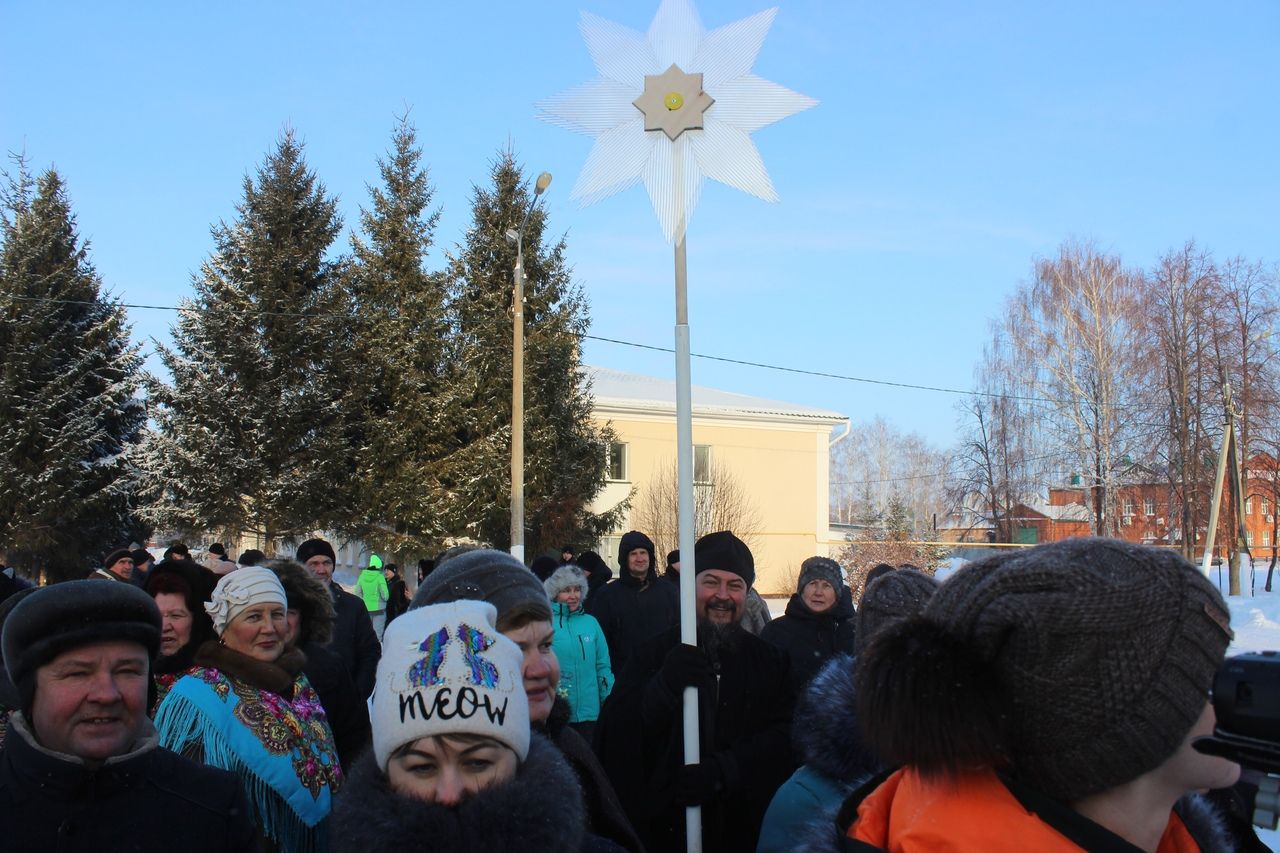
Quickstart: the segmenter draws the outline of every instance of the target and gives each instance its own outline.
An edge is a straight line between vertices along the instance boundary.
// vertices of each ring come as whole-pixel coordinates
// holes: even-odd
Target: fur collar
[[[292,696],[293,686],[306,661],[305,654],[290,646],[275,663],[262,662],[229,648],[218,641],[210,640],[201,645],[195,655],[195,663],[200,666],[218,669],[230,677],[248,684],[256,689],[268,691],[287,698]]]
[[[1225,820],[1209,799],[1197,794],[1190,794],[1183,797],[1175,806],[1175,811],[1179,816],[1203,853],[1227,853],[1237,848],[1232,839]]]
[[[556,748],[536,733],[531,740],[529,752],[513,781],[475,794],[454,808],[409,799],[390,790],[385,774],[378,769],[371,751],[366,751],[355,765],[343,794],[337,799],[330,821],[333,853],[421,849],[425,839],[435,851],[516,850],[575,853],[582,847],[585,817],[580,789],[573,773]]]
[[[813,678],[803,691],[796,704],[792,735],[794,744],[803,764],[839,784],[855,784],[876,770],[876,764],[861,739],[855,708],[856,692],[854,686],[856,659],[843,653],[831,658]]]

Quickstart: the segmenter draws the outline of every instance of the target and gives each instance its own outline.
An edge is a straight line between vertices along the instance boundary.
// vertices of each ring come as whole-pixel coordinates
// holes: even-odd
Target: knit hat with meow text
[[[493,604],[469,599],[417,608],[397,618],[387,627],[372,702],[373,749],[378,767],[385,772],[391,756],[402,746],[425,737],[464,734],[489,737],[511,748],[522,762],[528,753],[530,737],[529,709],[522,679],[523,656],[518,646],[496,629],[497,612]]]

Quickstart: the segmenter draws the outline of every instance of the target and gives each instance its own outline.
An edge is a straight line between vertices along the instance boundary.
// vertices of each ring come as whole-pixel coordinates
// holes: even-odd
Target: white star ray
[[[633,141],[637,135],[643,137],[643,118],[637,113],[635,119],[599,135],[570,194],[570,198],[577,200],[584,206],[606,198],[639,182],[651,152],[650,147],[636,146]],[[654,143],[659,142],[655,136]]]
[[[693,70],[704,69],[704,86],[709,87],[749,74],[777,11],[775,7],[716,29],[701,40],[691,66]]]
[[[627,85],[634,85],[635,80],[642,79],[644,75],[657,73],[658,63],[647,36],[640,32],[584,11],[581,15],[579,27],[600,77]]]
[[[789,116],[815,106],[816,100],[754,75],[748,74],[739,78],[721,83],[716,89],[715,102],[705,114],[750,133]]]
[[[674,63],[687,71],[696,70],[691,68],[699,44],[705,32],[697,12],[690,0],[663,0],[648,31],[648,40],[662,70]]]
[[[742,191],[768,202],[776,202],[778,197],[757,149],[746,132],[723,122],[708,122],[704,132],[690,138],[690,146],[699,168],[706,177]]]
[[[579,25],[598,74],[597,79],[539,103],[538,118],[596,139],[571,195],[585,206],[643,181],[667,241],[680,240],[699,199],[704,176],[765,200],[777,201],[777,194],[750,133],[815,105],[817,101],[750,73],[776,14],[776,7],[706,32],[691,0],[662,0],[651,24],[644,33],[584,11]],[[702,90],[715,102],[702,113],[702,130],[692,123],[672,141],[660,131],[645,132],[643,116],[634,103],[646,90],[645,77],[662,75],[673,63],[685,74],[702,74]]]

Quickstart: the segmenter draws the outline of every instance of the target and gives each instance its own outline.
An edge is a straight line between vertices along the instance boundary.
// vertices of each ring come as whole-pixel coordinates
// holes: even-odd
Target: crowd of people
[[[413,594],[397,567],[374,555],[350,592],[335,581],[336,551],[324,539],[306,539],[289,560],[248,551],[232,562],[221,545],[197,561],[177,543],[157,562],[144,550],[114,549],[88,579],[39,587],[0,572],[0,846],[17,850],[365,851],[392,850],[684,851],[689,810],[697,806],[705,851],[1193,851],[1265,850],[1242,817],[1201,793],[1236,786],[1241,767],[1193,748],[1215,729],[1210,689],[1231,637],[1228,609],[1217,591],[1189,562],[1166,550],[1094,537],[1010,551],[970,563],[942,582],[917,567],[875,566],[856,605],[843,567],[825,555],[803,560],[783,615],[773,619],[755,589],[755,556],[730,530],[704,535],[693,549],[697,644],[680,642],[680,552],[667,553],[661,575],[651,538],[632,530],[620,538],[617,579],[601,555],[568,547],[527,567],[506,552],[461,545],[420,566]],[[699,755],[685,756],[683,699],[695,687]]]

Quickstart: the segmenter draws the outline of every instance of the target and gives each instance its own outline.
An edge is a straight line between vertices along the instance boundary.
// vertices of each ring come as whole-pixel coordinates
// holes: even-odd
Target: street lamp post
[[[513,278],[513,371],[511,439],[510,553],[524,563],[524,407],[523,392],[524,330],[523,326],[524,274],[522,243],[524,230],[534,206],[551,183],[552,175],[543,171],[537,178],[534,185],[534,196],[526,210],[518,229],[508,229],[507,238],[516,244],[517,256]]]

